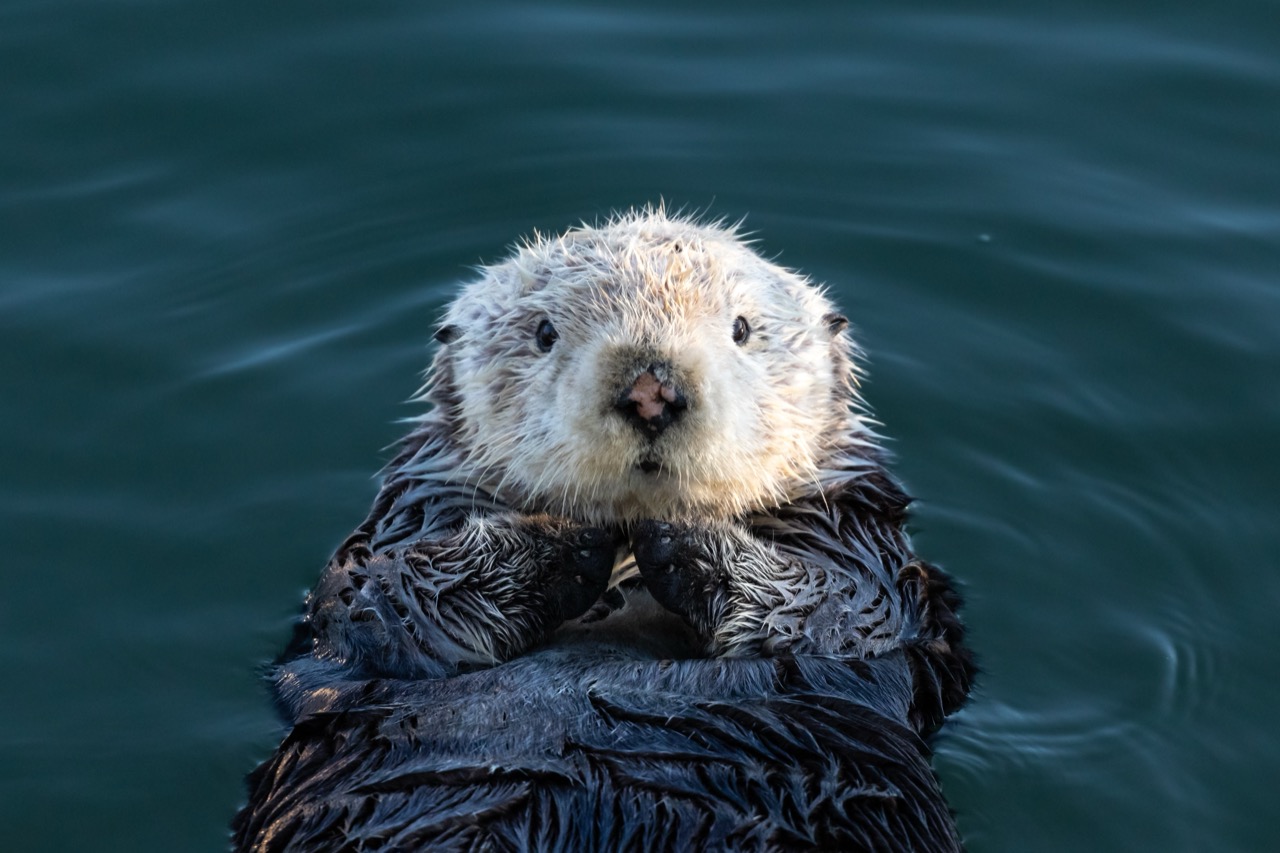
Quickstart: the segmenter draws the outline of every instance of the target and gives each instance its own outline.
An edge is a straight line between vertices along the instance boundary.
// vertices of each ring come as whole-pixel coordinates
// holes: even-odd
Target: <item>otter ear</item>
[[[849,325],[849,321],[847,317],[838,313],[832,313],[825,315],[823,319],[829,331],[833,335],[838,334],[846,329]]]
[[[444,325],[438,328],[434,335],[434,339],[442,344],[448,344],[453,342],[461,336],[462,330],[456,325],[448,324],[450,325]]]

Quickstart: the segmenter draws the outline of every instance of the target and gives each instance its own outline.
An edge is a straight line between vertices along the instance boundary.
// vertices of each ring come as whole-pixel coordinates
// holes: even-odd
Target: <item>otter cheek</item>
[[[707,396],[708,406],[707,421],[714,431],[708,438],[717,450],[738,456],[744,450],[753,446],[761,437],[756,427],[758,410],[767,395],[767,389],[762,390],[760,384],[766,377],[755,375],[751,371],[738,369],[730,372],[724,372],[708,390]]]
[[[632,451],[623,439],[614,418],[607,416],[610,404],[607,394],[602,392],[603,383],[596,370],[582,359],[565,371],[566,380],[556,388],[554,406],[563,433],[558,438],[571,449],[587,479],[599,486],[604,486],[606,480],[615,479],[625,472],[623,462]]]

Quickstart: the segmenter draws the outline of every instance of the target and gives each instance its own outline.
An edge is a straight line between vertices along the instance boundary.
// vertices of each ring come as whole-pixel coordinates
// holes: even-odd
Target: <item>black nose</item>
[[[661,381],[658,377],[659,373],[666,374],[656,363],[638,375],[629,387],[622,392],[615,402],[615,409],[640,431],[651,438],[656,438],[680,417],[689,408],[684,394],[673,383]]]

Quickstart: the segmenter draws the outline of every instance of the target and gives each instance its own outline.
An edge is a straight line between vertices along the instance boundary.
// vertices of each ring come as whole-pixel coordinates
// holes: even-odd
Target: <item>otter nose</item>
[[[658,379],[658,373],[667,373],[654,363],[640,374],[626,390],[615,400],[615,409],[644,434],[654,439],[679,418],[689,406],[684,395],[675,385]]]

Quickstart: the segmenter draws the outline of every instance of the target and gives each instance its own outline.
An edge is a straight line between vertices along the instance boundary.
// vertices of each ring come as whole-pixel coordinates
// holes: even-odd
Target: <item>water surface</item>
[[[985,674],[972,702],[936,740],[936,764],[971,850],[1269,850],[1280,649],[1275,626],[1280,390],[1280,18],[1273,3],[1162,4],[1155,10],[1096,3],[659,4],[629,9],[598,3],[7,2],[0,9],[0,390],[3,702],[0,798],[12,850],[220,850],[245,775],[281,734],[256,670],[285,643],[290,618],[332,549],[362,517],[427,358],[431,327],[456,284],[519,237],[657,200],[747,222],[764,251],[830,285],[871,357],[868,393],[915,495],[917,547],[961,578]]]

